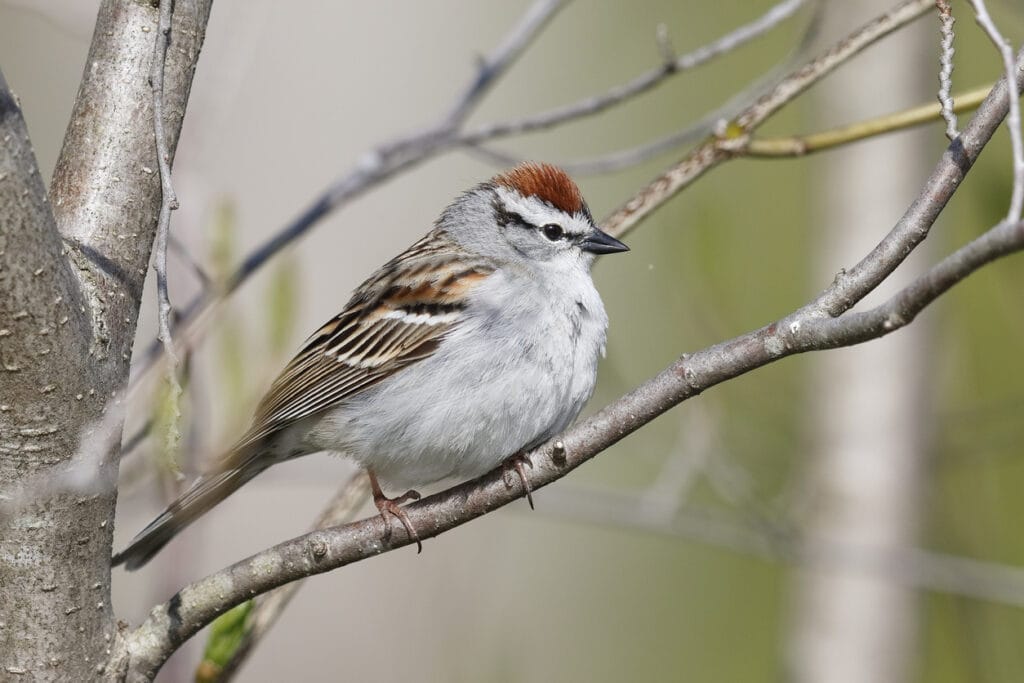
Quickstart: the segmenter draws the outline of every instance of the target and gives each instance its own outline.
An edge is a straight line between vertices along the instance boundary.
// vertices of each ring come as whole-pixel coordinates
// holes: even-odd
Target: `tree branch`
[[[614,212],[604,223],[607,232],[620,238],[634,228],[639,222],[709,170],[733,156],[732,149],[744,146],[750,134],[770,117],[812,85],[870,45],[935,8],[933,0],[908,0],[854,32],[827,51],[782,81],[772,90],[742,112],[731,122],[724,126],[720,134],[705,142]]]
[[[532,456],[534,465],[526,475],[534,491],[556,480],[673,407],[715,385],[793,354],[852,344],[886,335],[908,321],[949,287],[989,261],[1024,247],[1024,225],[1004,224],[990,231],[993,237],[976,240],[965,256],[958,252],[931,270],[925,284],[914,283],[891,300],[902,319],[872,314],[866,324],[852,323],[847,331],[838,317],[893,270],[925,235],[1005,116],[1008,106],[1006,81],[1001,79],[958,138],[943,155],[909,211],[872,252],[808,304],[788,316],[759,329],[692,354],[686,354],[662,372],[553,441],[539,448]],[[147,621],[126,636],[133,676],[151,677],[180,644],[226,609],[285,583],[330,570],[409,544],[412,540],[399,528],[384,543],[385,526],[379,516],[301,536],[259,553],[188,586],[152,611]],[[524,483],[506,485],[502,468],[403,508],[422,539],[428,539],[500,507],[526,494]],[[869,25],[892,31],[892,20]],[[648,186],[637,196],[642,199],[655,191]],[[758,111],[770,110],[772,97]],[[794,86],[807,87],[806,77]],[[801,71],[809,78],[814,68]]]
[[[732,97],[724,104],[682,129],[633,147],[604,153],[590,158],[556,161],[558,165],[572,175],[589,175],[609,173],[633,166],[673,149],[687,145],[711,134],[722,120],[731,119],[776,86],[805,56],[808,48],[815,41],[822,7],[822,3],[815,3],[813,15],[798,43],[794,45],[784,60]],[[480,142],[470,142],[466,148],[469,153],[496,165],[509,166],[524,161],[523,157],[507,153]],[[730,33],[715,42],[721,44],[731,44],[736,48],[734,33]],[[677,63],[693,63],[684,55],[676,59]],[[554,117],[549,113],[537,115],[538,120],[546,117],[550,121]],[[700,55],[707,48],[699,48],[688,55]],[[770,12],[753,23],[761,25]],[[584,106],[585,100],[564,110]],[[746,26],[736,30],[742,35]]]
[[[957,121],[954,100],[951,94],[952,84],[952,73],[954,66],[954,19],[949,0],[936,0],[936,5],[939,10],[941,43],[939,80],[940,86],[938,97],[941,114],[946,123],[946,137],[951,141],[958,135],[957,128]]]
[[[671,59],[626,83],[617,86],[604,93],[592,96],[567,105],[516,120],[484,124],[459,136],[459,143],[465,145],[475,145],[488,140],[550,128],[566,122],[597,114],[657,87],[672,75],[698,67],[720,56],[733,51],[754,39],[763,35],[794,14],[805,4],[807,0],[786,0],[770,8],[766,13],[754,20],[729,32],[714,41],[687,53]]]
[[[833,285],[824,291],[806,310],[813,311],[815,315],[836,317],[848,310],[882,282],[927,235],[930,228],[956,190],[1001,121],[1006,117],[1011,101],[1008,97],[1006,77],[998,81],[969,124],[948,148],[926,183],[931,192],[919,196],[888,235],[863,259],[849,271],[839,273]],[[1024,65],[1024,51],[1018,57],[1018,65]],[[1024,80],[1024,71],[1018,70],[1017,77]]]
[[[0,530],[0,621],[13,627],[0,629],[0,673],[34,675],[48,656],[49,638],[26,638],[25,633],[73,638],[83,629],[82,650],[102,645],[102,635],[109,632],[110,608],[83,610],[82,584],[110,575],[102,551],[89,561],[60,563],[49,555],[51,548],[74,548],[83,528],[75,523],[75,495],[67,492],[22,500],[20,494],[28,485],[47,478],[77,447],[80,426],[96,416],[95,401],[75,401],[87,391],[91,377],[83,376],[82,363],[87,367],[90,328],[74,274],[68,264],[18,102],[0,72]],[[90,505],[85,517],[98,525],[103,512]],[[73,666],[57,669],[73,678],[82,669]],[[89,532],[99,539],[109,534],[91,525]]]
[[[150,74],[153,102],[153,124],[159,173],[161,196],[155,240],[153,266],[157,281],[158,313],[158,338],[161,342],[168,362],[165,373],[168,390],[166,401],[168,412],[164,448],[175,475],[181,476],[175,459],[180,439],[179,423],[181,415],[180,404],[182,389],[177,377],[179,359],[175,350],[171,327],[172,308],[169,298],[167,278],[167,254],[171,212],[179,207],[171,179],[170,157],[164,125],[164,75],[168,48],[171,37],[171,22],[174,0],[162,0],[159,10],[159,23],[155,38]]]
[[[559,11],[567,4],[568,0],[539,0],[531,6],[513,29],[491,55],[481,61],[475,78],[437,128],[444,130],[454,130],[460,126],[491,87],[518,58],[553,17]]]
[[[3,125],[11,131],[0,145],[0,161],[13,164],[11,176],[0,182],[0,204],[4,228],[0,237],[0,278],[4,279],[0,312],[0,351],[6,370],[0,374],[0,394],[9,409],[0,411],[0,442],[6,452],[0,460],[0,491],[16,500],[5,508],[0,565],[0,621],[18,626],[0,631],[3,666],[39,679],[90,680],[97,676],[97,654],[106,651],[119,634],[110,605],[110,556],[118,461],[106,445],[111,434],[120,435],[120,412],[115,398],[126,383],[144,277],[155,232],[160,189],[152,170],[155,165],[151,99],[146,79],[157,11],[149,3],[109,0],[102,3],[79,91],[47,201],[16,104],[3,85]],[[174,24],[175,49],[168,63],[168,146],[173,152],[211,0],[179,0]],[[53,486],[78,465],[82,470],[74,486]],[[2,196],[21,185],[21,197]],[[95,449],[95,459],[75,457]]]
[[[201,672],[206,674],[204,680],[226,683],[234,678],[253,650],[275,623],[303,584],[301,580],[288,583],[253,599],[253,606],[246,619],[244,634],[230,658],[219,670],[211,671],[205,660],[200,666],[196,676],[198,682]],[[312,530],[320,530],[340,525],[351,520],[367,500],[369,488],[367,479],[363,472],[357,472],[337,491],[313,524]]]
[[[751,139],[736,153],[742,156],[761,158],[794,157],[830,149],[884,134],[895,132],[974,109],[988,96],[992,88],[991,84],[955,95],[955,106],[948,108],[940,104],[926,104],[899,112],[858,122],[830,130],[790,137]],[[951,104],[954,98],[950,96]]]
[[[1020,221],[1024,208],[1024,140],[1021,129],[1021,118],[1019,100],[1020,88],[1016,88],[1010,99],[1007,123],[1011,140],[1011,147],[1013,163],[1013,179],[1011,199],[1006,219],[1009,222]],[[984,0],[968,0],[975,11],[977,21],[996,47],[1003,63],[1005,76],[1011,83],[1015,82],[1015,73],[1020,72],[1020,65],[1015,63],[1014,54],[1009,42],[1003,37],[989,14]]]

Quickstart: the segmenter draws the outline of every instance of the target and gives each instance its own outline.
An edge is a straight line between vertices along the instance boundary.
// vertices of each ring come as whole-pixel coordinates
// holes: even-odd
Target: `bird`
[[[516,470],[529,494],[522,466],[530,451],[565,430],[578,415],[594,390],[599,359],[605,352],[608,317],[590,272],[597,255],[628,251],[628,246],[598,228],[576,183],[561,168],[545,163],[525,162],[463,192],[442,213],[425,236],[374,272],[352,295],[341,312],[317,330],[283,370],[258,405],[250,427],[233,446],[111,560],[131,571],[145,564],[178,533],[248,481],[276,463],[320,451],[342,452],[367,471],[375,504],[391,537],[390,515],[398,520],[421,550],[420,538],[400,504],[420,498],[413,488],[452,478],[469,480],[503,464]],[[388,499],[381,482],[397,489],[409,487],[408,492]]]

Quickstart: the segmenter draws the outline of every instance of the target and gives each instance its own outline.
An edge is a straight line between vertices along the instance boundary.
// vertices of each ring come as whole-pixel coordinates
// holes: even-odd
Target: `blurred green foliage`
[[[156,384],[155,391],[152,401],[153,408],[152,431],[155,436],[157,469],[160,477],[169,477],[175,481],[183,477],[179,456],[181,409],[181,395],[180,387],[175,387],[166,379],[162,377]]]
[[[296,326],[297,315],[299,308],[299,286],[298,267],[296,261],[291,253],[285,253],[274,266],[271,279],[266,295],[267,302],[266,313],[266,328],[268,332],[269,349],[273,357],[277,358],[290,351]]]
[[[248,629],[247,619],[254,603],[250,600],[236,606],[218,617],[210,626],[202,660],[196,670],[195,679],[196,683],[208,683],[215,681],[240,644]]]
[[[233,413],[228,421],[236,425],[246,420],[252,411],[251,399],[263,388],[256,384],[263,379],[259,373],[253,373],[250,365],[253,358],[265,358],[268,365],[278,364],[282,356],[289,352],[293,343],[300,302],[300,283],[298,266],[292,253],[288,252],[277,256],[270,268],[270,279],[264,294],[264,320],[251,323],[258,329],[265,330],[265,341],[247,333],[245,324],[228,308],[219,316],[215,331],[218,378]],[[224,198],[215,204],[209,226],[209,260],[211,276],[215,287],[222,287],[237,266],[239,256],[237,244],[237,212],[231,200]]]
[[[243,419],[249,411],[247,396],[254,389],[247,384],[251,376],[247,366],[248,338],[237,316],[229,311],[219,316],[215,334],[216,342],[217,377],[228,405],[233,406],[231,423],[235,423]],[[214,205],[208,232],[210,274],[216,288],[221,289],[235,268],[238,257],[237,236],[237,215],[236,208],[230,199],[223,198]]]

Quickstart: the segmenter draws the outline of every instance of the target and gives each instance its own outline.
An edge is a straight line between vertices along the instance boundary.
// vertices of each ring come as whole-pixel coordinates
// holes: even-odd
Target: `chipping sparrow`
[[[325,450],[346,453],[369,472],[375,502],[387,526],[389,513],[402,522],[411,537],[420,541],[399,503],[420,497],[414,490],[391,500],[382,494],[378,477],[393,486],[421,485],[452,477],[467,479],[482,474],[506,460],[518,458],[566,428],[578,414],[594,389],[598,356],[604,352],[607,316],[589,273],[595,255],[628,250],[626,246],[597,228],[576,185],[562,170],[549,165],[528,162],[462,193],[442,214],[431,232],[376,272],[358,288],[341,313],[318,330],[276,380],[258,407],[251,429],[206,474],[148,526],[112,562],[137,569],[186,526],[270,465],[298,456]],[[522,460],[509,461],[521,474]]]

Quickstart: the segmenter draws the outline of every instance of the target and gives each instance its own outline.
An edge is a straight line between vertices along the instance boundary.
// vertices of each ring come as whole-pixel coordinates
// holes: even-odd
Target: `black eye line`
[[[545,235],[543,236],[550,241],[563,241],[573,244],[580,244],[584,237],[583,235],[570,234],[560,223],[547,223],[543,225],[537,225],[528,221],[519,213],[507,208],[500,200],[496,195],[491,205],[494,209],[497,221],[501,227],[506,227],[511,224],[515,224],[522,228],[535,230],[539,233],[544,234],[544,228],[550,225],[556,226],[563,232],[556,240],[552,240]]]
[[[526,229],[535,230],[542,233],[548,225],[554,225],[563,231],[561,239],[568,237],[561,225],[554,223],[547,223],[543,225],[539,225],[529,222],[520,214],[511,210],[505,209],[502,213],[501,218],[502,224],[506,225],[514,223],[520,227]]]
[[[507,208],[497,195],[496,193],[492,202],[492,207],[495,213],[495,217],[500,227],[506,227],[511,224],[515,224],[521,227],[532,228],[536,227],[528,222],[518,213]]]

